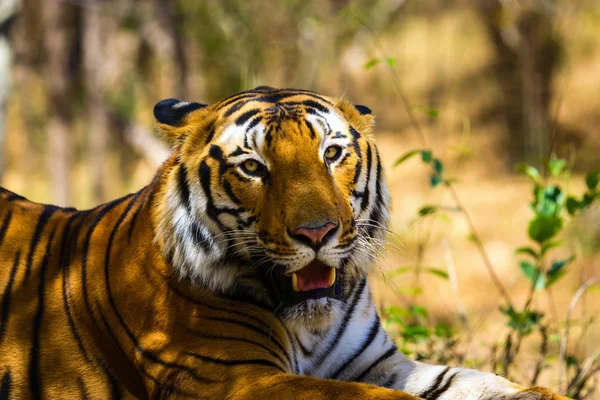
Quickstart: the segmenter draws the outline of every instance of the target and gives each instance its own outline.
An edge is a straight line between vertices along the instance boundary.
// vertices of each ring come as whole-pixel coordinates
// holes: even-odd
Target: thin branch
[[[510,307],[512,307],[512,301],[507,291],[500,280],[494,269],[490,259],[481,241],[478,233],[468,212],[464,207],[452,184],[446,181],[446,185],[450,191],[456,203],[463,212],[469,226],[471,233],[475,239],[479,251],[482,257],[487,270],[498,290]],[[395,90],[400,98],[411,123],[418,133],[423,147],[428,149],[428,142],[425,134],[414,114],[408,97],[402,87],[400,78],[396,70],[390,65],[386,63],[393,79]],[[348,13],[368,30],[374,39],[375,45],[382,56],[385,56],[387,53],[376,32],[364,21],[351,11]]]
[[[448,240],[444,237],[441,242],[443,249],[445,262],[451,287],[455,294],[458,305],[458,310],[459,318],[467,333],[467,348],[465,351],[465,358],[473,339],[473,334],[467,316],[466,308],[462,299],[453,257]]]
[[[566,350],[570,325],[571,315],[580,298],[585,292],[587,289],[595,284],[600,283],[600,276],[596,276],[588,280],[582,285],[578,289],[571,300],[567,313],[563,333],[561,337],[559,361],[558,382],[558,386],[562,393],[566,393],[567,389],[564,384],[563,378],[566,374],[566,366],[565,362]]]
[[[483,260],[485,266],[489,274],[500,293],[511,308],[514,307],[508,292],[502,283],[493,266],[488,254],[484,247],[478,232],[474,224],[468,211],[464,206],[452,184],[446,184],[456,204],[461,210],[466,220],[477,247]]]

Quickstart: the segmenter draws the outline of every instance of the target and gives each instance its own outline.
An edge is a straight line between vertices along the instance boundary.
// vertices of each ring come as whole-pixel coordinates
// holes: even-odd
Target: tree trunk
[[[87,108],[87,121],[86,126],[88,166],[89,164],[93,200],[96,204],[106,201],[105,183],[106,179],[106,156],[108,141],[109,114],[102,95],[107,92],[103,68],[103,61],[106,56],[104,45],[107,33],[103,21],[103,9],[100,5],[95,7],[86,7],[83,16],[84,33],[83,44],[83,53],[85,72],[85,77]]]
[[[499,100],[498,109],[504,120],[507,133],[506,147],[511,165],[517,162],[525,162],[539,166],[542,158],[549,157],[550,142],[550,105],[552,98],[552,77],[558,66],[561,49],[556,32],[553,27],[553,17],[549,11],[535,4],[522,7],[515,3],[508,3],[498,0],[478,1],[478,11],[483,20],[496,54],[493,69],[502,96]]]
[[[1,182],[5,166],[4,148],[6,123],[5,115],[6,111],[6,101],[10,92],[11,82],[11,76],[12,54],[10,43],[8,36],[10,26],[18,10],[20,4],[19,0],[4,0],[0,5],[0,182]]]
[[[169,54],[166,55],[175,65],[178,76],[176,80],[175,96],[181,99],[188,99],[189,75],[187,61],[182,35],[182,29],[183,23],[177,11],[175,2],[160,0],[154,0],[156,11],[156,15],[164,31],[163,40],[167,43],[167,47]],[[159,56],[164,57],[164,54],[158,54]]]
[[[74,77],[70,70],[71,51],[73,43],[76,39],[76,11],[73,5],[64,2],[46,1],[43,3],[43,17],[45,32],[44,42],[46,57],[44,73],[47,85],[48,101],[48,150],[51,190],[50,194],[53,202],[59,205],[68,205],[70,200],[70,170],[72,163],[72,157],[71,150],[73,146],[74,136],[71,131],[73,119],[72,105],[76,100],[73,95],[73,82]]]

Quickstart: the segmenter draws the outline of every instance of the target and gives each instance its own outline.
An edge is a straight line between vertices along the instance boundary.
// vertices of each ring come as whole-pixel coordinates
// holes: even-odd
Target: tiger
[[[236,94],[211,105],[167,99],[155,104],[154,114],[158,128],[173,151],[147,186],[134,193],[85,211],[32,202],[8,190],[0,188],[0,399],[79,398],[314,399],[566,399],[542,387],[525,388],[493,374],[412,361],[400,352],[383,326],[372,298],[367,276],[377,254],[369,244],[383,239],[389,223],[390,196],[374,135],[374,117],[368,107],[305,90],[262,87]]]

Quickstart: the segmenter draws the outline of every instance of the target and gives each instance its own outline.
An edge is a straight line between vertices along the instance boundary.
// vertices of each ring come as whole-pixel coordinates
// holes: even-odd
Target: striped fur
[[[86,211],[36,204],[6,190],[0,190],[0,398],[301,398],[412,399],[414,394],[427,399],[510,398],[526,394],[539,395],[540,400],[560,398],[537,387],[525,392],[502,378],[469,370],[432,366],[407,360],[396,348],[381,326],[366,278],[375,254],[374,244],[383,238],[388,217],[389,196],[372,133],[373,118],[369,109],[306,91],[264,88],[238,94],[211,106],[168,99],[156,105],[157,123],[174,150],[150,184],[138,192]],[[325,291],[286,292],[288,275],[316,262],[337,270],[335,285]],[[295,226],[312,226],[325,220],[336,224],[330,236],[316,247],[308,244],[294,233]],[[245,167],[247,159],[259,163],[255,170]],[[324,156],[331,145],[337,148],[332,158]]]

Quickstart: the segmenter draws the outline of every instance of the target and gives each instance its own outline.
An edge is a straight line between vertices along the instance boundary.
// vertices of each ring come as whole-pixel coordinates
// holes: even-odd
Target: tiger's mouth
[[[287,307],[292,306],[309,299],[317,299],[326,297],[341,298],[342,294],[342,287],[343,269],[337,269],[328,265],[317,259],[314,260],[301,269],[292,273],[282,273],[278,274],[273,272],[267,275],[268,288],[276,303]]]

